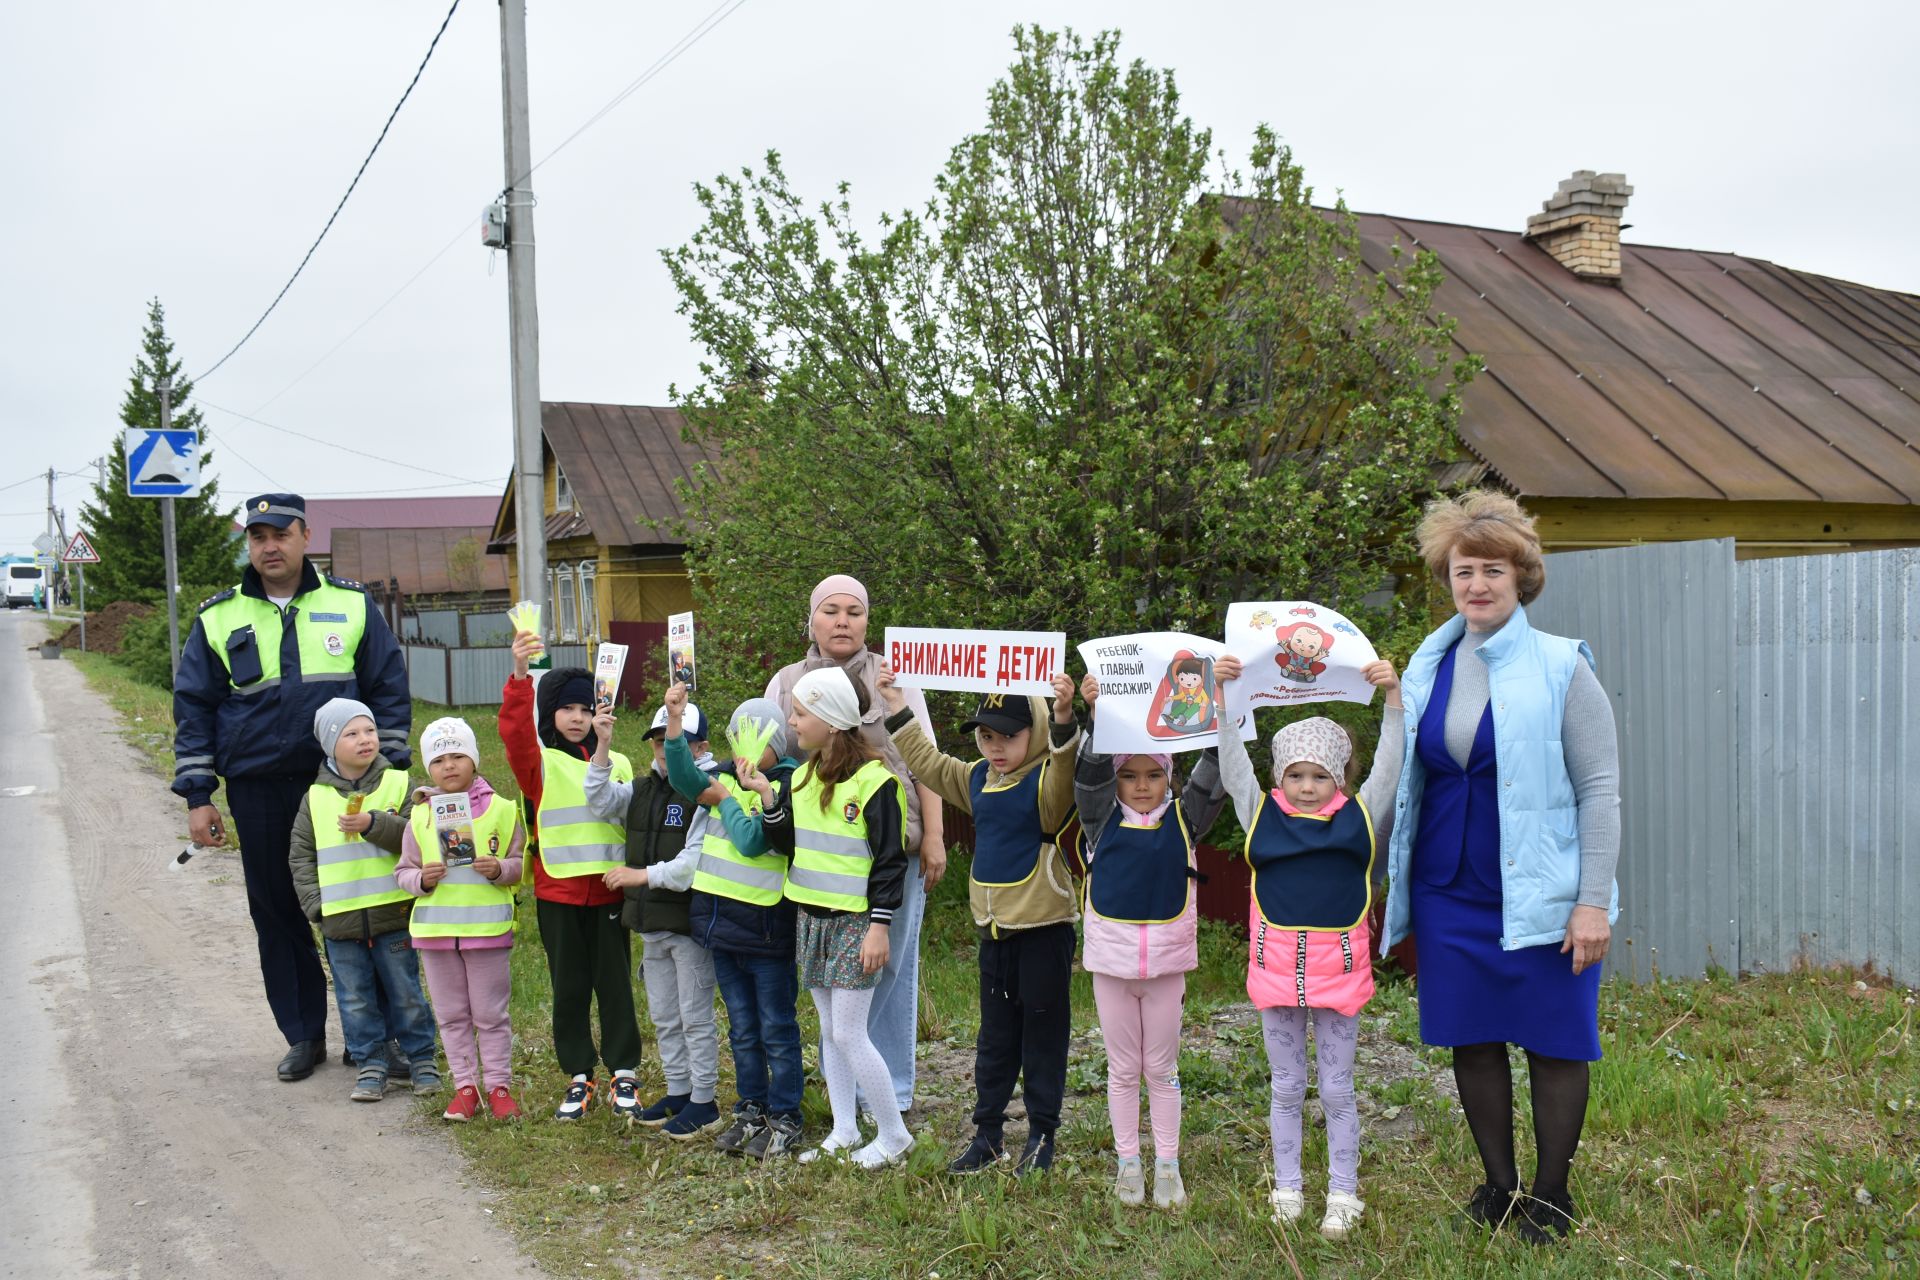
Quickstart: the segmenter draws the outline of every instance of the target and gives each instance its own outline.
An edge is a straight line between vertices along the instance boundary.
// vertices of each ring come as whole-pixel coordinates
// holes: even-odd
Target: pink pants
[[[1181,1116],[1181,1098],[1177,1069],[1186,978],[1183,972],[1150,979],[1126,979],[1096,973],[1091,976],[1099,1020],[1108,1058],[1108,1103],[1117,1156],[1136,1159],[1140,1153],[1140,1082],[1145,1075],[1156,1157],[1170,1160],[1178,1157]]]
[[[510,1085],[512,1040],[509,1013],[511,948],[499,947],[467,950],[422,950],[418,952],[455,1087],[480,1086],[484,1064],[484,1090]]]

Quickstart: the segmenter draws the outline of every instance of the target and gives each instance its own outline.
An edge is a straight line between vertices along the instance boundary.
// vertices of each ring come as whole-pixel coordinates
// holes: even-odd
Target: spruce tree
[[[195,431],[201,444],[200,467],[203,488],[197,497],[174,499],[178,581],[185,590],[237,582],[242,551],[234,532],[231,508],[219,495],[217,483],[209,476],[213,456],[206,450],[201,411],[190,403],[193,389],[165,331],[163,307],[157,298],[150,302],[147,323],[119,416],[127,428],[159,429],[162,411],[155,382],[163,375],[173,379],[171,429]],[[95,485],[92,500],[83,506],[82,522],[102,560],[87,570],[90,607],[122,599],[164,604],[165,571],[160,500],[127,494],[127,460],[123,432],[116,431],[109,446],[105,489]],[[200,597],[182,600],[182,631]]]

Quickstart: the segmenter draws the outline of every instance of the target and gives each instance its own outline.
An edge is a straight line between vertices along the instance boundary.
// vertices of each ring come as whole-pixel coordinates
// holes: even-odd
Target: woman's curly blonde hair
[[[1542,593],[1547,578],[1540,541],[1532,518],[1511,496],[1488,490],[1474,490],[1454,498],[1437,498],[1428,504],[1417,530],[1419,552],[1437,581],[1447,584],[1450,558],[1455,554],[1485,559],[1505,559],[1514,566],[1518,583],[1518,598],[1522,605],[1531,604]]]

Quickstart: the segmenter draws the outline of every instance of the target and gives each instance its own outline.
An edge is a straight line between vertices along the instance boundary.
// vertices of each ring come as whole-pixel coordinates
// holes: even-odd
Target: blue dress
[[[1552,943],[1506,951],[1499,942],[1503,933],[1497,767],[1491,706],[1482,714],[1466,768],[1456,763],[1445,744],[1445,724],[1458,644],[1440,659],[1431,698],[1418,727],[1416,749],[1426,777],[1409,867],[1411,920],[1417,951],[1417,993],[1422,1041],[1443,1047],[1506,1041],[1548,1057],[1593,1061],[1601,1057],[1597,1020],[1600,965],[1574,976],[1571,956]]]

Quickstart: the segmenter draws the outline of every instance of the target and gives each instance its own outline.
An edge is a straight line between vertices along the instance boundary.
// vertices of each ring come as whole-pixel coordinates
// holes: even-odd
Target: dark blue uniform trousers
[[[301,908],[293,886],[288,860],[291,830],[312,777],[255,777],[227,779],[228,801],[239,840],[250,914],[257,938],[262,977],[276,1023],[289,1044],[324,1038],[327,1012],[327,985],[310,925]]]

